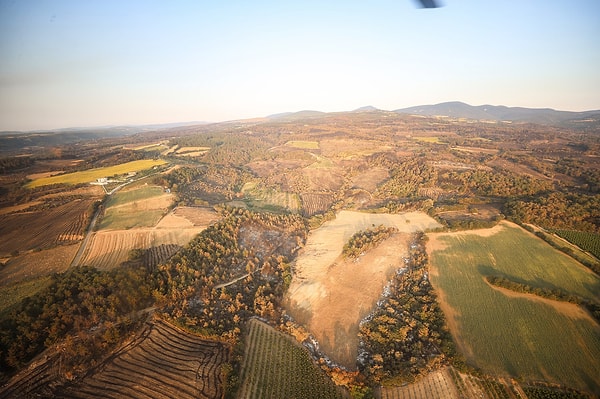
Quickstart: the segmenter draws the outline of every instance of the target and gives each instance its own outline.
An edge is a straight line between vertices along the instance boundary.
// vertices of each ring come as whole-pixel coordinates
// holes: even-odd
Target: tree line
[[[427,267],[428,259],[424,244],[425,236],[419,232],[411,245],[409,257],[405,268],[396,273],[385,296],[374,312],[360,327],[361,348],[364,352],[358,367],[373,383],[394,385],[413,380],[417,376],[432,370],[453,359],[458,359],[454,343],[445,322],[445,318],[438,304],[435,292],[429,280]]]

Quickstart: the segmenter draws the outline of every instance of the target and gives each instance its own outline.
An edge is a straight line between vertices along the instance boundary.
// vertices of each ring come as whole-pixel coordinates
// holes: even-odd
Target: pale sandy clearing
[[[354,369],[358,342],[357,336],[359,323],[374,307],[395,270],[403,266],[403,259],[406,255],[410,238],[409,233],[439,227],[438,223],[424,213],[414,212],[403,214],[375,214],[347,211],[343,211],[338,214],[336,219],[326,223],[310,235],[306,245],[301,251],[295,263],[295,273],[285,301],[290,313],[310,331],[320,343],[321,347],[333,360],[350,369]],[[345,259],[341,256],[343,246],[354,233],[381,224],[398,228],[402,232],[394,235],[356,260]]]

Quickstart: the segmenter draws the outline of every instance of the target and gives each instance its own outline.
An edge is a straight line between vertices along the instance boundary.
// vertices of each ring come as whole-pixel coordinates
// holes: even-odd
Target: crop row
[[[33,249],[47,249],[63,243],[65,240],[80,239],[84,232],[88,218],[89,200],[75,200],[62,205],[45,210],[28,213],[17,213],[0,216],[0,235],[4,240],[2,251],[7,253],[25,251]]]
[[[326,212],[330,207],[333,201],[333,198],[331,194],[319,193],[302,193],[301,196],[303,214],[308,217],[312,216],[317,214]]]
[[[569,230],[556,230],[555,233],[561,237],[572,243],[576,245],[582,249],[592,254],[597,258],[600,259],[600,234],[588,232]]]
[[[229,352],[227,347],[217,342],[208,341],[180,330],[161,320],[152,325],[149,334],[138,344],[114,356],[81,382],[66,389],[57,397],[86,398],[125,396],[132,398],[204,398],[215,399],[223,397],[222,386],[221,365],[227,361]]]
[[[334,384],[312,360],[307,350],[293,342],[291,338],[279,332],[267,325],[253,318],[249,323],[249,330],[244,361],[242,369],[242,384],[238,398],[250,399],[259,398],[321,398],[325,399],[342,397],[340,392]]]
[[[448,368],[445,368],[429,374],[416,382],[402,387],[383,387],[381,393],[382,399],[436,399],[457,398],[457,389],[453,381]]]

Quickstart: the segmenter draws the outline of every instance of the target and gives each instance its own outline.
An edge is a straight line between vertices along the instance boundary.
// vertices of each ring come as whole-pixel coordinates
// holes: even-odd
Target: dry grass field
[[[11,284],[28,279],[63,272],[70,266],[71,262],[78,250],[80,244],[73,244],[69,245],[65,245],[45,250],[31,252],[13,257],[7,262],[6,266],[0,269],[0,286]]]
[[[92,266],[102,270],[112,269],[128,259],[131,249],[148,249],[172,244],[180,246],[186,245],[189,241],[213,222],[217,220],[219,216],[211,209],[205,208],[179,207],[165,216],[154,226],[146,228],[137,228],[122,230],[102,230],[94,233],[83,254],[80,264]]]
[[[409,233],[439,227],[438,223],[424,213],[414,212],[403,214],[375,214],[346,211],[342,211],[337,215],[336,219],[325,223],[322,227],[312,232],[296,260],[294,276],[286,297],[287,309],[300,322],[306,326],[319,342],[321,347],[333,360],[350,369],[354,369],[358,344],[357,334],[360,320],[372,310],[383,291],[385,285],[395,270],[403,266],[403,257],[408,251]],[[381,224],[398,228],[400,232],[356,260],[341,258],[343,246],[354,233]]]

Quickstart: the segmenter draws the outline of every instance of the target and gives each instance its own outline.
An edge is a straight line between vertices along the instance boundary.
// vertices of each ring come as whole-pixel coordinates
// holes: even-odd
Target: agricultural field
[[[275,330],[275,329],[256,319],[251,319],[248,324],[248,335],[246,339],[244,361],[241,373],[241,384],[237,398],[242,399],[278,399],[282,398],[309,399],[318,398],[322,399],[337,398],[343,398],[342,393],[329,378],[313,361],[307,350],[295,342],[293,338]]]
[[[32,188],[53,184],[66,184],[73,185],[92,182],[100,178],[108,177],[116,175],[122,175],[149,169],[155,166],[159,166],[167,163],[162,160],[137,160],[118,165],[108,167],[96,168],[83,171],[47,177],[36,179],[28,183],[27,187]]]
[[[288,141],[285,145],[285,146],[294,148],[303,149],[315,150],[319,149],[319,142],[315,141]]]
[[[290,314],[314,335],[323,351],[333,360],[349,369],[356,369],[356,355],[358,348],[358,338],[359,322],[372,310],[383,291],[385,285],[396,269],[404,266],[403,258],[407,255],[410,233],[438,227],[438,223],[424,213],[416,212],[401,214],[375,214],[347,211],[342,211],[337,215],[336,219],[325,223],[319,228],[311,233],[305,246],[300,252],[295,264],[295,273],[286,296],[287,308]],[[401,233],[396,234],[375,248],[356,260],[344,259],[342,253],[344,245],[354,233],[379,225],[397,228]]]
[[[49,249],[29,252],[10,258],[6,261],[5,266],[0,269],[0,286],[11,284],[21,281],[41,276],[46,276],[51,274],[64,272],[70,265],[77,252],[80,244],[75,242],[75,244],[63,245]]]
[[[222,365],[229,360],[229,348],[221,343],[207,340],[184,331],[166,322],[158,320],[147,326],[140,336],[111,356],[108,360],[77,384],[58,391],[55,398],[112,398],[116,396],[132,398],[183,399],[188,398],[219,399],[223,398],[223,384]]]
[[[333,203],[333,195],[326,193],[302,193],[300,196],[302,204],[302,209],[303,215],[309,217],[317,214],[326,212],[330,208]]]
[[[175,247],[182,247],[203,230],[218,219],[216,212],[210,208],[192,207],[177,207],[166,215],[155,225],[150,227],[115,230],[101,230],[93,233],[83,253],[80,264],[90,265],[102,270],[110,269],[117,266],[123,262],[129,260],[130,252],[135,249],[145,249],[149,251],[144,254],[145,265],[151,269],[155,267],[157,263],[171,256]]]
[[[470,399],[474,396],[459,396],[458,391],[452,378],[449,368],[444,368],[431,373],[424,377],[414,383],[401,387],[381,387],[381,399],[457,399],[461,397],[466,399]]]
[[[77,198],[48,209],[44,207],[36,207],[29,211],[0,215],[0,236],[3,242],[0,248],[0,257],[13,256],[19,253],[34,250],[47,249],[60,245],[73,243],[83,239],[83,235],[91,214],[91,207],[94,200],[89,198]]]
[[[163,245],[172,244],[183,246],[188,243],[191,239],[204,229],[204,227],[191,227],[182,229],[164,229],[144,228],[125,230],[110,230],[94,232],[83,254],[80,264],[85,265],[92,266],[101,270],[107,270],[117,266],[129,259],[130,251],[136,249],[147,249]]]
[[[600,234],[585,232],[569,230],[556,230],[555,233],[559,236],[576,245],[583,250],[588,252],[595,256],[598,259],[600,259]]]
[[[180,147],[175,151],[174,155],[178,156],[187,157],[195,157],[203,155],[207,153],[212,148],[208,147]]]
[[[300,201],[298,195],[293,193],[279,191],[272,189],[260,189],[255,182],[247,182],[241,190],[245,197],[245,202],[249,209],[257,210],[278,211],[287,211],[297,213],[300,208]]]
[[[526,381],[546,381],[590,392],[596,395],[600,394],[600,325],[585,311],[576,305],[495,288],[487,284],[483,277],[493,275],[541,288],[555,288],[597,301],[600,293],[600,278],[565,254],[552,248],[542,240],[515,225],[505,222],[493,228],[468,232],[430,234],[428,249],[431,255],[431,281],[440,294],[441,304],[459,348],[469,363],[493,375],[516,377]]]
[[[150,227],[155,226],[166,213],[172,204],[174,199],[174,195],[169,193],[165,193],[161,187],[153,186],[143,186],[130,190],[118,192],[111,197],[107,203],[105,211],[99,227],[102,230],[110,229],[115,230],[129,229],[137,227]]]

